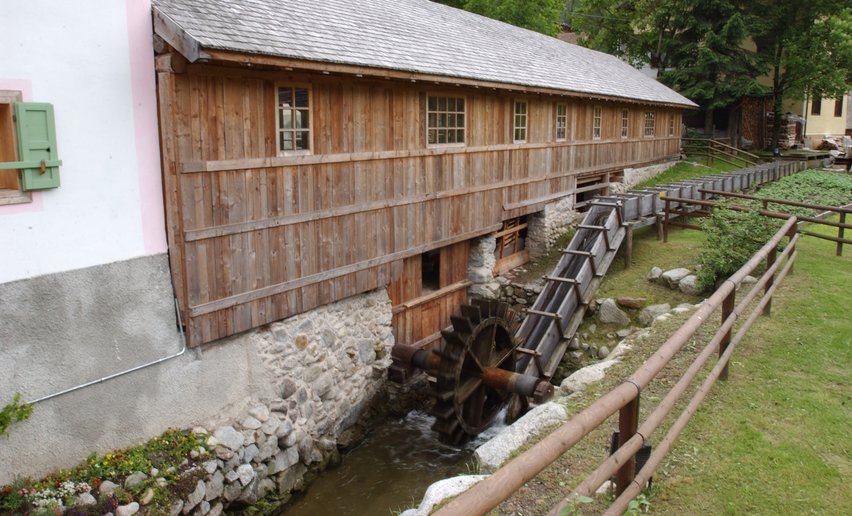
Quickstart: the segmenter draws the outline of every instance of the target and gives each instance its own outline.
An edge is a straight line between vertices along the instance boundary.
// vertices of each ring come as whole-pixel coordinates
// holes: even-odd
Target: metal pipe
[[[60,391],[59,391],[25,403],[31,405],[66,394],[128,374],[175,358],[184,354],[187,349],[187,345],[179,308],[175,297],[175,310],[177,315],[179,334],[180,334],[182,347],[176,354],[165,357],[116,373]]]
[[[689,404],[674,423],[664,438],[652,453],[642,470],[637,474],[632,484],[618,497],[604,514],[612,516],[621,515],[627,508],[629,502],[639,494],[647,480],[651,477],[678,437],[687,423],[724,369],[737,345],[742,339],[753,323],[761,314],[766,304],[794,262],[797,253],[793,253],[779,274],[778,281],[772,285],[769,292],[765,295],[751,313],[734,337],[725,352],[691,400]]]
[[[770,249],[775,248],[797,220],[791,216],[778,232],[744,265],[715,292],[629,379],[606,394],[545,437],[535,445],[452,501],[435,514],[441,515],[470,514],[482,514],[490,510],[540,472],[616,411],[628,404],[636,397],[637,387],[642,390],[668,363],[741,280],[759,265]]]

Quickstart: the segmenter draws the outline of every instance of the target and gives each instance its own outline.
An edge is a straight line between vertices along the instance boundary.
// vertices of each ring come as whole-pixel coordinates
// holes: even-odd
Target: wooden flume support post
[[[667,244],[668,238],[669,224],[669,220],[670,202],[668,197],[663,198],[664,202],[664,212],[663,235],[663,242]]]

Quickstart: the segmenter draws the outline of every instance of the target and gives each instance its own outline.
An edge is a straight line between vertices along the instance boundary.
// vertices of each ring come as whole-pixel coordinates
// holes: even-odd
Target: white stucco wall
[[[61,179],[61,187],[34,193],[32,203],[0,207],[0,283],[165,252],[166,247],[161,190],[149,0],[93,0],[82,3],[45,0],[5,0],[0,18],[0,48],[5,49],[0,64],[0,89],[22,90],[25,101],[46,102],[54,104]]]

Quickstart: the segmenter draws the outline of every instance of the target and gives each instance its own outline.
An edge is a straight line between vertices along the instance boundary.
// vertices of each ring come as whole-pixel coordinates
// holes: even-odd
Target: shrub
[[[700,267],[697,274],[700,288],[711,291],[719,280],[729,277],[747,262],[774,234],[784,222],[779,220],[766,218],[755,212],[743,212],[730,210],[723,205],[713,210],[712,216],[705,218],[702,225],[707,237],[704,250],[699,261]]]

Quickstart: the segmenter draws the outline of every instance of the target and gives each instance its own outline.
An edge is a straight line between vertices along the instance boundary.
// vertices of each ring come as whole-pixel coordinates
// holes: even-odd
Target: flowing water
[[[492,437],[504,427],[504,413],[499,414],[494,425],[462,448],[440,444],[435,433],[430,428],[435,418],[419,411],[413,411],[402,418],[388,420],[373,430],[360,445],[343,455],[340,465],[321,474],[298,499],[283,508],[285,515],[308,516],[389,515],[418,504],[429,485],[438,480],[457,475],[470,473],[466,468],[475,448]]]

